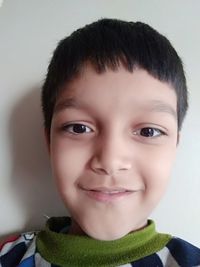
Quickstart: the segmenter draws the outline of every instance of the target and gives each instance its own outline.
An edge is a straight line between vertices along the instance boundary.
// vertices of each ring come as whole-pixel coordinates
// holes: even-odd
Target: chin
[[[80,228],[83,233],[96,240],[109,241],[120,239],[132,232],[144,227],[147,223],[147,219],[134,220],[134,218],[130,218],[129,220],[123,218],[127,218],[128,217],[121,214],[119,215],[121,216],[112,216],[112,218],[108,218],[105,216],[88,216],[91,214],[87,214],[87,216],[80,216],[75,219],[78,226],[78,228]]]
[[[89,228],[91,229],[85,229],[85,233],[92,238],[97,240],[106,241],[111,241],[119,239],[125,236],[129,233],[131,232],[131,231],[123,229],[123,231],[121,228],[121,232],[119,229],[108,229],[110,230],[109,232],[107,228],[105,232],[104,229],[99,230],[101,229],[95,230],[97,229],[93,229]]]

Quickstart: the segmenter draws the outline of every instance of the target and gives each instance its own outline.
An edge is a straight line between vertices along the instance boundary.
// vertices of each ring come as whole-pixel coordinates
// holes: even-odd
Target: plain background
[[[200,1],[172,0],[165,1],[157,0],[75,0],[71,1],[67,0],[5,0],[0,10],[0,146],[0,237],[19,231],[40,229],[45,223],[44,213],[49,216],[66,215],[66,211],[56,191],[51,173],[43,135],[40,105],[40,87],[45,77],[47,66],[57,42],[79,27],[103,17],[116,18],[132,21],[144,21],[168,37],[184,61],[190,95],[190,108],[183,129],[176,162],[168,192],[151,217],[157,222],[157,230],[167,232],[180,237],[200,246],[200,235],[199,231],[200,221],[200,120],[200,72],[200,36],[199,32],[200,26]]]

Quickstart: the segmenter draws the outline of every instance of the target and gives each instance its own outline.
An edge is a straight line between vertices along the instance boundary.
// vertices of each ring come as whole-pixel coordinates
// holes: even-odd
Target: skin
[[[135,69],[131,74],[122,65],[115,71],[108,69],[102,74],[96,73],[92,66],[88,64],[77,78],[66,85],[61,94],[58,98],[52,120],[49,148],[52,169],[60,195],[72,217],[71,234],[81,235],[85,234],[95,239],[104,240],[113,240],[118,239],[133,231],[140,229],[147,225],[147,219],[164,194],[168,184],[176,153],[178,138],[177,120],[176,116],[177,112],[176,108],[177,102],[175,91],[169,84],[159,81],[142,69]]]

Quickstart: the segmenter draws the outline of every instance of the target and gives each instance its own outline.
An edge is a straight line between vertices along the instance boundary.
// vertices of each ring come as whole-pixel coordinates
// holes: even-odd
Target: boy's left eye
[[[147,137],[151,138],[161,136],[161,135],[165,135],[165,134],[162,130],[155,128],[150,127],[146,127],[144,128],[143,128],[139,130],[135,133],[135,134],[139,135],[138,134],[143,137]]]

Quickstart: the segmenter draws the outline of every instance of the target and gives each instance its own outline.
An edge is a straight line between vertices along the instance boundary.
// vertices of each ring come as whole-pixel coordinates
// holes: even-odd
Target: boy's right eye
[[[75,123],[76,124],[72,124],[64,125],[62,128],[63,131],[68,132],[71,134],[77,135],[79,134],[88,133],[92,132],[92,129],[87,126],[83,124]]]

